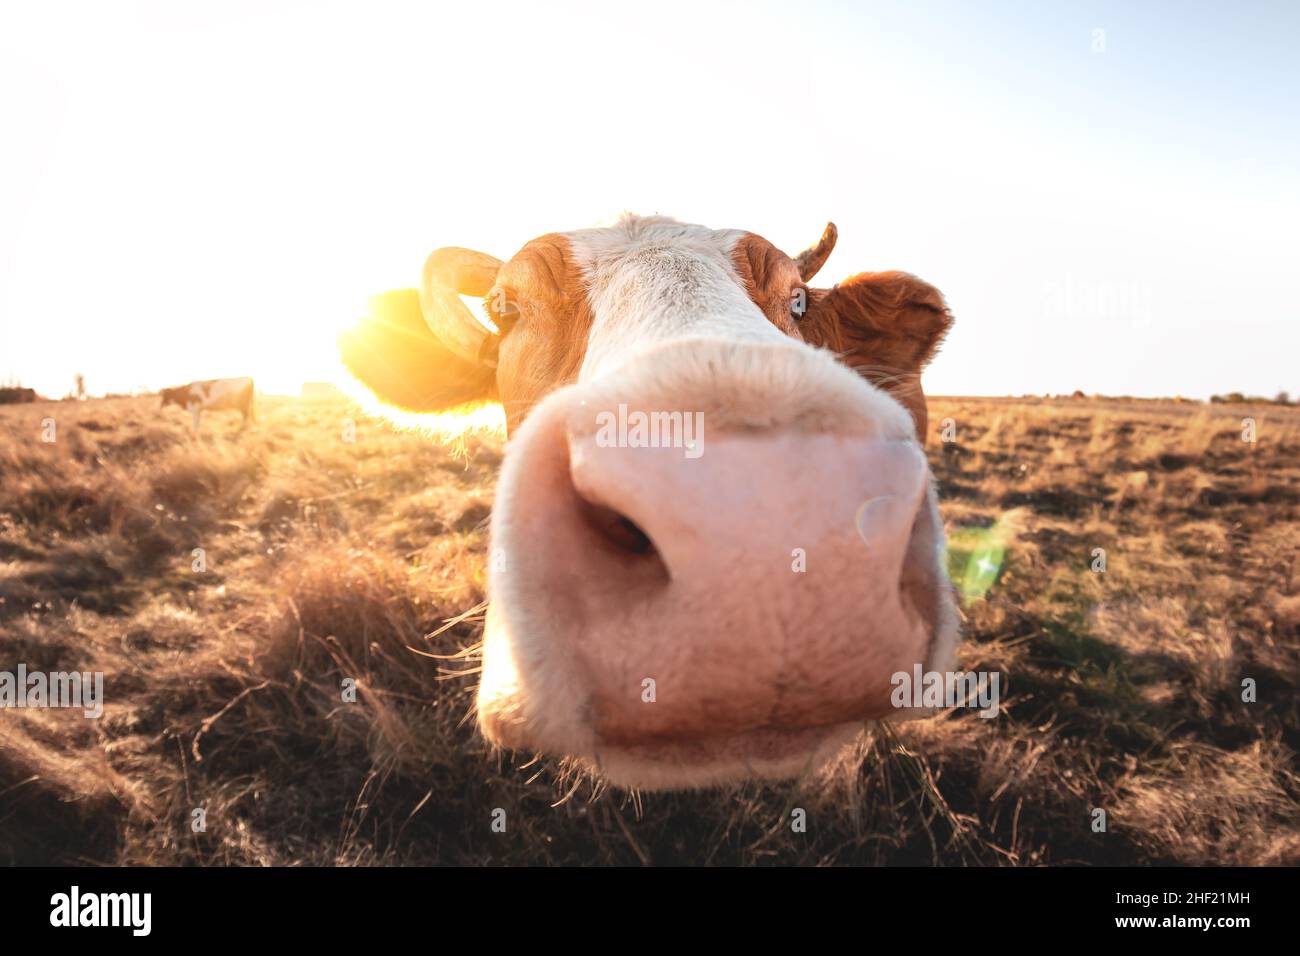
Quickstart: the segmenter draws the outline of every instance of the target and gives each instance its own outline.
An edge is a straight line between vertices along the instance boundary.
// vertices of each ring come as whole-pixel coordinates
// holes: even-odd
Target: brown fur
[[[760,236],[751,233],[738,242],[732,258],[751,298],[778,329],[814,345],[832,349],[851,367],[899,401],[912,416],[923,444],[928,426],[926,405],[920,379],[922,370],[932,358],[953,321],[942,295],[932,286],[905,272],[861,273],[830,289],[808,289],[801,278],[798,264]],[[807,289],[807,309],[802,319],[791,316],[790,308],[794,291]]]
[[[533,406],[549,392],[576,380],[586,351],[592,316],[582,278],[572,261],[568,242],[559,234],[548,234],[532,241],[501,268],[494,288],[519,307],[521,315],[517,325],[503,336],[498,351],[497,382],[509,429],[513,432]]]
[[[732,256],[735,267],[743,282],[750,297],[774,325],[793,338],[800,338],[795,318],[791,314],[792,293],[796,289],[806,289],[795,262],[765,239],[755,234],[748,234],[737,242]]]
[[[830,289],[813,290],[808,314],[798,325],[804,341],[836,351],[844,362],[894,397],[913,415],[919,439],[924,443],[928,426],[925,397],[921,385],[921,372],[936,353],[953,320],[942,295],[934,287],[907,273],[895,271],[878,273],[861,273]]]

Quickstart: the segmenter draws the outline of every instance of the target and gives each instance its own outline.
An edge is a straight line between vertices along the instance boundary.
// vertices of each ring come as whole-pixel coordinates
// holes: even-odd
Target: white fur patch
[[[566,233],[587,288],[594,321],[579,381],[589,380],[627,362],[639,352],[667,339],[699,336],[733,341],[791,341],[768,320],[750,298],[730,256],[744,232],[737,230],[714,230],[661,217],[627,217],[614,227]]]

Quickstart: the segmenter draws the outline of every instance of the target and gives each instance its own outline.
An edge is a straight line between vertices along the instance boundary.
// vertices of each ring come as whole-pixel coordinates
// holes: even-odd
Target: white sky
[[[0,4],[0,373],[57,398],[82,370],[92,393],[251,373],[263,389],[296,392],[303,380],[337,378],[332,339],[372,292],[414,284],[423,255],[438,245],[468,245],[506,258],[533,235],[606,221],[625,209],[759,232],[792,254],[816,239],[828,218],[839,224],[841,244],[818,280],[828,284],[857,271],[904,268],[934,283],[948,296],[958,323],[926,380],[927,392],[954,394],[1093,391],[1141,395],[1300,391],[1300,318],[1293,294],[1300,213],[1300,5],[1252,3],[1206,5],[801,3],[389,4],[231,3]]]

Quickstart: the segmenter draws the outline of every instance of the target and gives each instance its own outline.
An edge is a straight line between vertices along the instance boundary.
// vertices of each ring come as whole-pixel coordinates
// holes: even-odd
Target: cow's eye
[[[488,307],[492,320],[503,335],[520,319],[520,311],[518,305],[501,290],[496,290],[488,297]]]
[[[797,322],[803,318],[807,313],[808,301],[808,291],[806,287],[799,286],[792,289],[790,294],[789,313],[792,319]]]

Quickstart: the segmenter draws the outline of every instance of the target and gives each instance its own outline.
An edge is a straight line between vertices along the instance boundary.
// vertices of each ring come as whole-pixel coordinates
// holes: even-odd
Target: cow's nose
[[[901,587],[913,529],[926,492],[925,457],[913,441],[796,430],[708,431],[651,446],[630,429],[572,431],[557,415],[513,451],[511,496],[496,505],[493,546],[501,558],[491,577],[495,636],[490,632],[479,704],[487,736],[516,747],[568,750],[695,740],[757,731],[828,726],[888,714],[891,675],[925,661],[930,630]]]
[[[876,580],[896,582],[924,486],[924,460],[916,444],[819,434],[718,435],[689,449],[602,443],[597,436],[569,437],[570,476],[584,519],[611,545],[631,556],[621,563],[635,565],[655,556],[666,579],[694,589],[705,583],[716,585],[719,599],[727,583],[766,575],[774,589],[797,585],[810,557],[815,561],[843,559],[860,566],[870,564]]]
[[[579,635],[575,652],[591,676],[596,731],[608,742],[744,732],[771,726],[814,726],[879,715],[891,674],[916,662],[915,626],[900,598],[900,583],[908,542],[925,487],[924,462],[915,444],[796,433],[714,436],[696,458],[672,448],[602,446],[589,437],[570,443],[570,473],[583,517],[597,531],[586,559],[587,607],[596,626]]]

